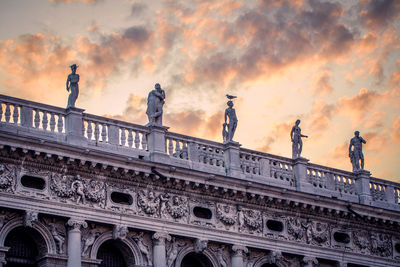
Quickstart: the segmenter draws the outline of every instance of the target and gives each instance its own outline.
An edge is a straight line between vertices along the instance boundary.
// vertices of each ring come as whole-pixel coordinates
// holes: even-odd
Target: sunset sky
[[[392,0],[331,1],[313,0],[196,1],[110,0],[0,0],[0,93],[62,107],[66,107],[68,95],[64,85],[72,63],[79,64],[80,94],[76,105],[89,113],[144,124],[148,122],[145,112],[148,93],[158,81],[166,92],[164,123],[171,131],[222,142],[221,129],[227,100],[225,94],[238,95],[234,102],[239,123],[234,139],[244,147],[289,157],[291,153],[290,131],[296,119],[302,119],[300,126],[309,139],[304,139],[303,156],[316,163],[347,170],[352,170],[348,155],[349,141],[357,129],[368,143],[364,145],[365,167],[373,176],[400,182],[400,1]]]

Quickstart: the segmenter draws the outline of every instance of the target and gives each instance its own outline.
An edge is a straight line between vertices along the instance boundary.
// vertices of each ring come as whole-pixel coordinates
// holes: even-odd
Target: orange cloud
[[[314,93],[319,96],[330,93],[333,91],[333,87],[331,85],[331,73],[327,70],[322,70],[315,75],[311,84],[311,85],[314,89]]]
[[[400,146],[400,116],[398,116],[395,120],[393,124],[392,129],[391,137],[395,143],[399,144]]]

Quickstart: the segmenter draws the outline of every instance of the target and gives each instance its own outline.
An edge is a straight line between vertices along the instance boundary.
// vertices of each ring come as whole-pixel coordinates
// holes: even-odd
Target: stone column
[[[153,242],[153,266],[156,267],[163,267],[167,266],[166,255],[166,251],[165,240],[171,241],[171,236],[166,233],[161,232],[157,232],[152,236]]]
[[[67,142],[71,144],[78,145],[82,145],[85,141],[85,139],[83,135],[83,118],[82,114],[84,111],[84,109],[74,108],[76,107],[71,107],[66,110],[67,114],[65,120],[65,127],[67,139]]]
[[[0,267],[2,267],[7,263],[6,260],[6,254],[10,248],[11,247],[0,247]]]
[[[248,253],[248,251],[247,247],[239,245],[233,245],[232,248],[233,254],[232,252],[231,259],[232,267],[244,267],[244,261],[243,257],[244,257],[243,253]]]
[[[165,134],[167,130],[170,127],[161,126],[153,124],[148,124],[148,129],[149,127],[150,132],[147,136],[148,149],[150,153],[150,158],[152,161],[165,162],[169,157],[167,153],[166,152],[166,145]]]
[[[81,267],[81,256],[82,252],[81,245],[81,227],[87,228],[87,224],[84,220],[74,219],[69,219],[67,223],[67,225],[71,227],[68,231],[68,248],[67,250],[68,254],[67,267]]]
[[[297,191],[305,192],[309,192],[309,193],[313,191],[312,188],[311,184],[307,181],[307,164],[309,160],[305,158],[300,157],[295,159],[294,160],[294,174],[296,181],[296,185]]]
[[[239,177],[244,175],[242,175],[243,173],[240,164],[240,146],[241,146],[238,142],[230,141],[229,141],[224,143],[224,151],[225,167],[226,173],[228,176],[235,177]]]
[[[371,173],[365,170],[361,170],[356,173],[356,190],[359,197],[359,203],[362,204],[367,205],[371,205],[372,197],[371,198],[370,187],[370,179]]]

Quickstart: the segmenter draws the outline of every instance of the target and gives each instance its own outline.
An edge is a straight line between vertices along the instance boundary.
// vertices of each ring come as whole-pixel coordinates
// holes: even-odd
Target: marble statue
[[[353,172],[356,172],[361,170],[364,169],[364,156],[362,152],[362,143],[366,144],[366,141],[359,135],[359,131],[355,131],[354,133],[355,137],[352,138],[350,142],[349,149],[349,155],[353,168]],[[360,160],[361,162],[361,167],[360,164]]]
[[[155,83],[155,89],[150,92],[148,96],[147,108],[146,113],[148,117],[149,121],[149,124],[162,125],[163,106],[165,102],[165,92],[161,87],[159,83]]]
[[[293,159],[300,158],[300,157],[302,150],[302,145],[303,145],[301,137],[305,137],[307,138],[308,136],[301,134],[301,129],[299,126],[299,125],[301,121],[298,119],[293,127],[290,134],[292,143],[292,157]]]
[[[233,104],[232,99],[236,98],[236,96],[228,95],[229,94],[226,95],[229,100],[227,103],[228,107],[225,111],[224,121],[223,128],[223,141],[226,142],[232,141],[233,139],[234,134],[236,130],[238,121],[236,115],[235,109],[233,108]],[[230,120],[228,122],[227,118],[228,119]]]
[[[69,94],[67,108],[74,107],[75,107],[75,103],[78,97],[79,92],[79,88],[78,84],[79,80],[79,74],[76,74],[76,71],[78,66],[75,64],[74,64],[70,66],[72,72],[68,76],[66,83],[66,88],[69,93],[70,90],[70,96]]]
[[[58,231],[55,224],[50,224],[50,227],[51,233],[55,241],[56,245],[57,252],[60,254],[63,254],[63,246],[65,241],[65,237]]]

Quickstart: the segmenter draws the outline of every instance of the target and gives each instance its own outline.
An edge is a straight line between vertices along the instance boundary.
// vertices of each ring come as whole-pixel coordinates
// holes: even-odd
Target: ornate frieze
[[[236,206],[229,205],[225,204],[217,204],[216,207],[216,214],[219,221],[218,225],[222,226],[218,228],[223,228],[227,230],[233,230],[236,228],[237,222],[237,210]]]
[[[15,166],[3,163],[0,163],[0,189],[1,191],[10,192],[14,192],[15,188],[15,180],[17,168]]]

